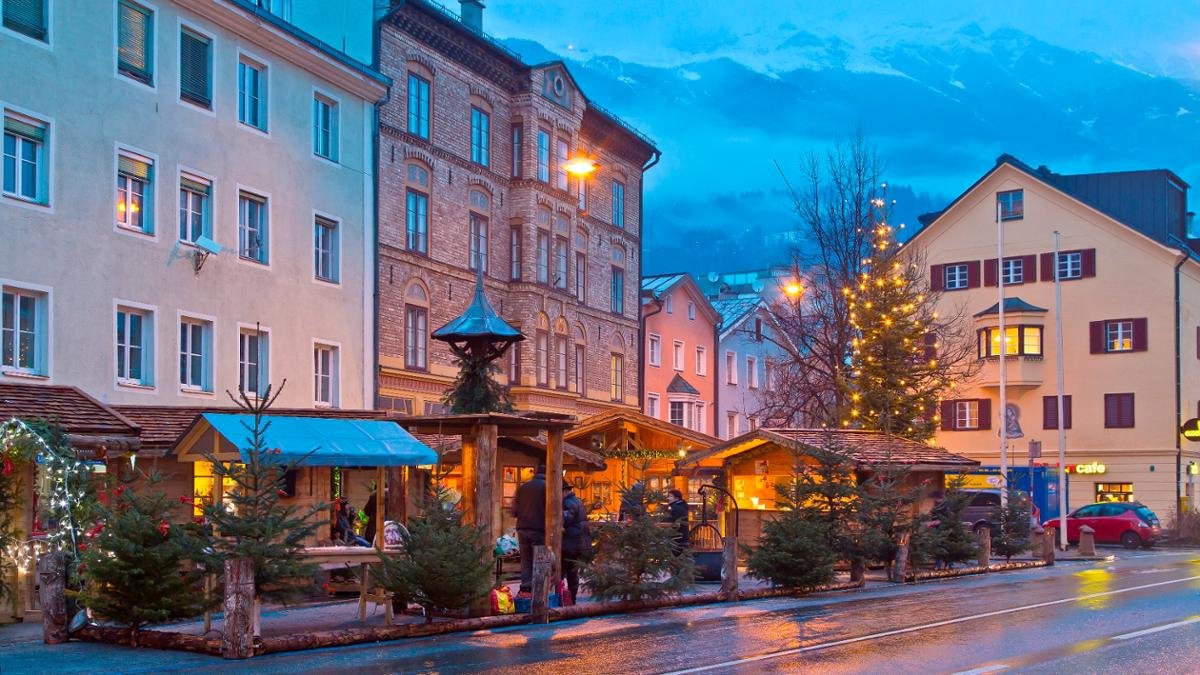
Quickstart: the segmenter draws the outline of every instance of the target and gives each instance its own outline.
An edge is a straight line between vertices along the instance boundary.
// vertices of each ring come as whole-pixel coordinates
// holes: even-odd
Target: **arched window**
[[[409,285],[404,295],[405,309],[405,365],[407,369],[428,370],[427,352],[428,346],[428,320],[429,294],[420,281],[414,280]]]
[[[429,204],[431,180],[431,172],[429,167],[411,160],[406,166],[406,227],[405,246],[408,250],[428,255],[429,225]]]
[[[625,365],[624,361],[625,347],[624,341],[619,333],[614,333],[610,346],[610,397],[613,402],[623,402],[625,395],[624,385]]]

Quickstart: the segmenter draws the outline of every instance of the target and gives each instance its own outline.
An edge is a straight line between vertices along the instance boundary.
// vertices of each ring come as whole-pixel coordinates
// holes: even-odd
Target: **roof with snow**
[[[686,273],[675,273],[650,276],[643,276],[641,286],[642,292],[648,292],[656,298],[661,298],[664,293],[688,276]]]
[[[720,330],[725,331],[738,324],[762,304],[761,298],[753,297],[749,298],[729,298],[710,300],[713,307],[721,317]]]

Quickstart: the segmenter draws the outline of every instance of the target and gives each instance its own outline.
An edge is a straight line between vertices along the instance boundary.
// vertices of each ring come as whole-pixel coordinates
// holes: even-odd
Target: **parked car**
[[[1067,538],[1070,543],[1078,542],[1081,527],[1086,524],[1094,530],[1095,541],[1099,543],[1119,543],[1130,549],[1135,549],[1140,546],[1148,548],[1163,535],[1158,517],[1150,509],[1138,502],[1106,502],[1085,505],[1066,517]],[[1059,527],[1058,518],[1044,522],[1044,527]]]
[[[991,522],[994,514],[1001,504],[1001,489],[964,489],[963,492],[970,495],[970,499],[962,514],[962,520],[974,533],[985,527],[996,529],[995,525]],[[1031,505],[1031,528],[1036,528],[1038,521],[1036,506]],[[1021,491],[1020,497],[1027,500],[1029,496]]]

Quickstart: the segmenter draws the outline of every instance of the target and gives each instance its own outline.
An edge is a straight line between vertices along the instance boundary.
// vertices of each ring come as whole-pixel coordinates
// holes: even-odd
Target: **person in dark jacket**
[[[688,543],[689,535],[689,511],[687,502],[683,498],[681,491],[677,489],[669,490],[668,511],[669,522],[676,528],[673,547],[677,556]]]
[[[590,529],[585,505],[575,493],[572,485],[564,480],[563,485],[563,527],[562,554],[563,558],[562,573],[567,582],[571,598],[577,602],[579,582],[578,565],[590,557],[591,547]]]
[[[379,524],[376,523],[377,500],[376,493],[372,492],[369,497],[363,509],[367,516],[367,521],[364,529],[363,538],[368,542],[368,546],[373,545],[375,535]]]
[[[521,580],[519,592],[532,592],[533,546],[545,544],[545,522],[546,486],[545,465],[539,465],[533,478],[518,487],[513,504],[513,514],[516,518],[521,571]]]

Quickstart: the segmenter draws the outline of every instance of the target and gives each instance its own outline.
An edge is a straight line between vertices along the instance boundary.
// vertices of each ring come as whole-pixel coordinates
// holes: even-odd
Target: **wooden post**
[[[538,624],[545,624],[549,622],[549,596],[556,585],[552,577],[556,564],[554,553],[546,546],[534,546],[531,597],[531,623]]]
[[[721,593],[725,600],[736,600],[739,586],[737,563],[737,538],[735,533],[738,529],[732,520],[737,517],[731,509],[727,509],[723,515],[725,533],[723,537],[722,576]]]
[[[562,489],[563,477],[563,463],[564,431],[561,427],[548,430],[546,466],[546,509],[545,514],[546,546],[553,555],[551,560],[553,589],[557,591],[561,577],[561,548],[563,533],[563,493]]]
[[[377,550],[382,550],[384,546],[385,534],[386,500],[386,471],[384,467],[379,466],[376,472],[376,506],[375,521],[376,525],[375,538],[375,546]]]
[[[1056,528],[1046,528],[1042,537],[1042,558],[1045,563],[1049,565],[1055,564]]]
[[[990,528],[987,526],[982,526],[977,531],[978,548],[979,554],[978,563],[980,567],[990,567],[991,543]]]
[[[224,564],[224,580],[225,584],[224,615],[222,630],[222,657],[229,659],[245,659],[253,656],[253,635],[255,604],[255,590],[253,561],[247,557],[238,559],[227,559]]]
[[[60,644],[68,641],[68,621],[65,594],[66,568],[66,560],[64,552],[56,551],[42,556],[38,561],[39,592],[43,623],[43,640],[45,644]]]
[[[463,515],[463,523],[471,525],[480,524],[480,518],[477,512],[477,500],[476,496],[478,464],[477,456],[478,452],[478,439],[480,432],[480,425],[475,425],[461,435],[461,501],[460,505]]]
[[[410,470],[409,466],[399,467],[399,473],[398,492],[400,496],[399,507],[397,514],[397,519],[407,528],[409,517],[409,492]]]
[[[896,557],[892,572],[892,581],[902,583],[906,581],[908,566],[909,550],[909,546],[911,538],[911,532],[905,531],[900,536],[897,548]]]
[[[482,530],[483,542],[489,549],[495,545],[495,540],[500,535],[502,501],[500,493],[496,491],[497,457],[498,427],[494,424],[481,424],[476,438],[475,459],[476,463],[475,478],[475,510],[478,524]]]
[[[406,509],[405,505],[406,493],[403,477],[403,471],[406,467],[395,466],[386,468],[386,482],[390,489],[387,493],[386,510],[396,520],[402,523],[406,523]]]

